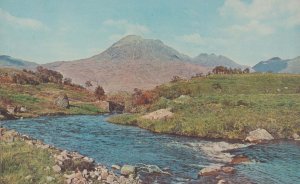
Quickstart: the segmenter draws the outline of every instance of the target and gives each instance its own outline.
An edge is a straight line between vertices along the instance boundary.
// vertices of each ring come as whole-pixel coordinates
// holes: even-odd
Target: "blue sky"
[[[293,58],[300,55],[300,0],[188,0],[184,1],[180,0],[100,0],[49,0],[14,0],[0,0],[0,53],[27,60],[42,63],[63,60],[71,60],[89,57],[103,51],[119,39],[128,34],[136,34],[148,38],[159,39],[179,51],[192,57],[202,53],[214,53],[224,55],[242,64],[252,65],[260,61],[276,56],[284,58]]]

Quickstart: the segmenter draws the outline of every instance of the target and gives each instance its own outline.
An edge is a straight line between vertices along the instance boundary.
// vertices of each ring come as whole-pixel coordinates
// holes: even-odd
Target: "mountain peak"
[[[274,57],[270,59],[268,60],[283,60],[279,57]]]

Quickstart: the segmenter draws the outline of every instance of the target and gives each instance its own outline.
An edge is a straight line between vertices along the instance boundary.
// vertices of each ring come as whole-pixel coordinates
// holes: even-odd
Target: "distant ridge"
[[[268,60],[259,62],[259,63],[254,66],[253,67],[254,70],[258,72],[264,72],[283,73],[300,73],[300,56],[297,57],[293,59],[282,59],[278,57],[274,57]]]
[[[206,67],[213,68],[217,66],[224,66],[230,68],[239,68],[243,69],[247,68],[247,66],[241,65],[226,57],[221,55],[209,54],[203,53],[192,59],[193,62],[202,66]]]
[[[36,63],[23,60],[19,59],[6,55],[0,55],[0,67],[10,68],[23,69],[33,69],[39,65]]]

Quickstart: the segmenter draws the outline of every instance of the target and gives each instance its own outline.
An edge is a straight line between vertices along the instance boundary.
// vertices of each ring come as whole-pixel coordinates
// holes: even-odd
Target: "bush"
[[[106,98],[104,89],[100,86],[98,85],[95,90],[94,94],[98,100],[104,100]]]

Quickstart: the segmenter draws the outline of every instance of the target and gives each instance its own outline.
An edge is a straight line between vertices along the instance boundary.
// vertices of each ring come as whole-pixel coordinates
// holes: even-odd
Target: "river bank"
[[[117,165],[113,167],[116,171],[120,169],[121,175],[117,175],[115,171],[110,170],[105,166],[98,164],[92,159],[75,152],[69,152],[65,150],[58,149],[39,140],[33,139],[27,135],[21,134],[13,130],[9,130],[4,128],[0,128],[1,162],[1,183],[25,183],[40,182],[44,181],[48,183],[65,183],[69,184],[90,183],[114,183],[127,184],[125,183],[136,184],[141,183],[135,172],[136,168],[128,165],[121,167]],[[42,163],[36,163],[37,159],[41,159]],[[28,167],[33,167],[34,172],[30,171]],[[31,155],[27,155],[28,150]],[[22,165],[20,167],[16,166],[20,164]]]

